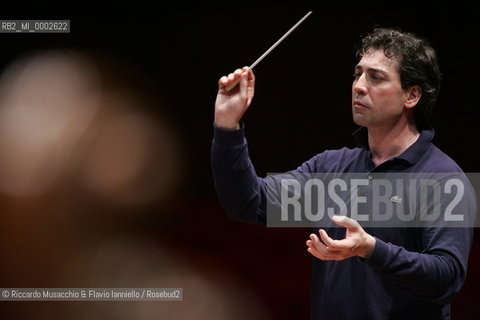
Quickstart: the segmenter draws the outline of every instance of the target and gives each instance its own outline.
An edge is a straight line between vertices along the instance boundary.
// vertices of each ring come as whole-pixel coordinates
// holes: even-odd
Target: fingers
[[[246,66],[242,68],[242,74],[248,72],[248,81],[250,82],[255,80],[255,76],[252,70],[250,70],[248,66]]]
[[[255,83],[255,76],[252,70],[248,70],[248,85],[249,87],[253,87]]]
[[[321,229],[320,228],[319,233],[320,237],[322,241],[326,246],[328,251],[351,251],[352,244],[350,240],[346,239],[340,240],[335,240],[329,237],[325,230]]]
[[[331,239],[325,231],[326,230],[320,229],[319,231],[320,239],[321,237],[323,244],[324,242],[328,249],[329,246],[330,248],[335,246],[334,242],[337,241],[332,239]]]
[[[222,88],[226,86],[227,84],[228,86],[228,80],[227,76],[224,76],[220,78],[219,83],[219,87]]]
[[[255,80],[255,77],[252,71],[247,68],[249,67],[244,67],[241,69],[237,69],[233,72],[225,76],[222,76],[219,80],[218,84],[220,89],[221,89],[231,84],[239,79],[243,76],[244,76],[246,80],[245,84],[249,86],[253,85]]]
[[[354,230],[358,229],[360,226],[358,222],[346,216],[344,216],[334,215],[331,219],[332,221],[338,225],[345,227],[349,229]]]
[[[310,234],[310,239],[306,241],[306,245],[308,246],[307,251],[314,256],[322,260],[343,260],[351,257],[357,255],[354,251],[356,245],[349,239],[335,240],[329,237],[325,230],[321,229],[319,231],[320,238],[314,234]]]
[[[314,234],[310,234],[310,240],[307,240],[306,245],[308,246],[307,251],[315,256],[320,259],[327,254],[327,250],[324,244],[319,241],[318,237]]]
[[[248,72],[242,72],[240,76],[240,90],[241,94],[244,99],[248,99]]]
[[[310,234],[310,239],[306,243],[308,247],[307,251],[316,257],[322,260],[341,260],[356,256],[366,257],[371,254],[376,242],[374,238],[366,233],[357,221],[345,216],[333,216],[332,221],[339,225],[347,228],[345,238],[340,240],[332,239],[325,230],[321,229],[319,231],[319,238],[314,234]]]
[[[327,250],[326,249],[326,247],[319,239],[315,234],[311,234],[310,237],[311,240],[315,248],[316,248],[321,251]]]
[[[241,69],[236,69],[234,72],[220,78],[219,83],[219,87],[222,88],[229,85],[239,78],[243,72],[243,70]]]
[[[340,260],[345,259],[345,256],[339,251],[330,250],[327,246],[326,247],[315,234],[311,234],[310,236],[310,240],[307,240],[306,245],[308,246],[307,250],[309,253],[322,260]]]

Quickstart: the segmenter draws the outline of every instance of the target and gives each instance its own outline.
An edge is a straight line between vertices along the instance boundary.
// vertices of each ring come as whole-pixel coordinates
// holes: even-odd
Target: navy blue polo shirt
[[[376,245],[369,259],[350,258],[342,261],[323,261],[312,257],[312,319],[417,319],[450,319],[450,300],[461,288],[465,279],[468,257],[473,237],[472,228],[426,228],[374,228],[365,230],[376,238]],[[275,183],[275,178],[271,176],[267,178],[258,177],[249,157],[244,125],[238,130],[227,130],[215,128],[211,153],[212,167],[215,184],[219,198],[227,214],[233,219],[265,224],[266,220],[266,189]],[[366,128],[360,128],[353,135],[360,147],[325,151],[308,160],[291,172],[340,172],[344,173],[373,172],[462,172],[459,166],[432,143],[434,132],[432,128],[421,130],[418,140],[401,154],[377,166],[371,161],[371,153],[368,147],[368,134]],[[345,230],[340,227],[326,230],[332,238],[343,239]],[[474,215],[474,195],[470,193],[466,196],[472,204],[471,209]]]

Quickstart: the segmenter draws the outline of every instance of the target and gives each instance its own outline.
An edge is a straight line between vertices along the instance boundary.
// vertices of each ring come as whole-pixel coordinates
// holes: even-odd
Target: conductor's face
[[[402,89],[400,81],[400,76],[397,69],[398,63],[395,57],[387,58],[382,50],[369,50],[363,56],[355,68],[354,79],[352,87],[352,109],[354,122],[358,125],[371,128],[393,126],[405,112],[405,104],[408,93]]]

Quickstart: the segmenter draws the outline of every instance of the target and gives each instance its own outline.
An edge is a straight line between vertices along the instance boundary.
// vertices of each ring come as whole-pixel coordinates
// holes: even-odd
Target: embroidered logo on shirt
[[[401,198],[398,196],[393,196],[389,199],[393,202],[396,203],[402,203],[402,198]]]

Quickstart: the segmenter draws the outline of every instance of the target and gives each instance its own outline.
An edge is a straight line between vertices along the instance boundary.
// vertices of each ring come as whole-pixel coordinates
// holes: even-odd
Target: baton
[[[310,11],[302,18],[292,27],[276,42],[266,51],[250,66],[248,67],[247,71],[251,70],[260,62],[272,51],[291,33],[313,12],[311,11]],[[229,85],[224,88],[228,91],[229,91],[235,87],[239,82],[240,78],[235,81]]]

